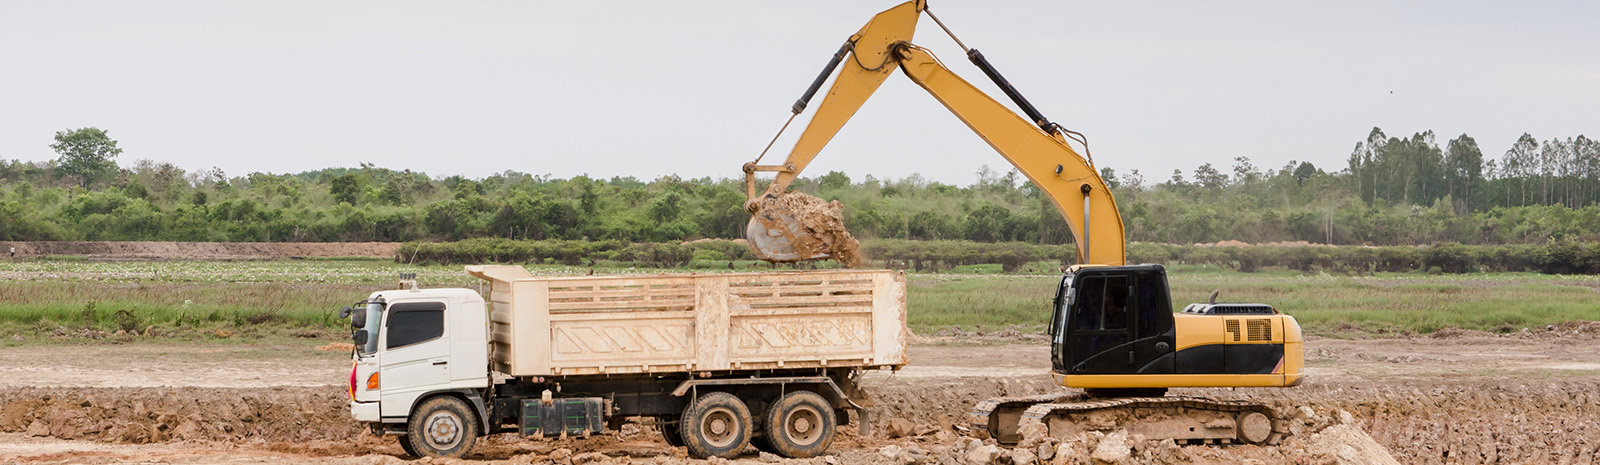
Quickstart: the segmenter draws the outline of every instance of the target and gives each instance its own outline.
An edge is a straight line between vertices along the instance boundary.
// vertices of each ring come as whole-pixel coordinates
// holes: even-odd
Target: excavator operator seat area
[[[1091,374],[1125,374],[1155,371],[1170,373],[1172,358],[1163,356],[1171,352],[1175,342],[1174,325],[1164,269],[1159,265],[1081,268],[1064,277],[1056,299],[1051,324],[1053,365],[1059,373]]]
[[[1211,303],[1190,305],[1181,313],[1173,313],[1164,267],[1158,265],[1076,267],[1063,277],[1055,302],[1050,328],[1052,339],[1052,365],[1059,384],[1071,387],[1094,388],[1147,388],[1241,386],[1286,386],[1298,384],[1302,373],[1302,335],[1294,318],[1264,304]]]

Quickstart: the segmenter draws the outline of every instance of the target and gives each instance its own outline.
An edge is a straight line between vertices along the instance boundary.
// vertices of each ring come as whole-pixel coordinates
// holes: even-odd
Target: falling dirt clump
[[[766,197],[764,208],[776,208],[791,214],[803,230],[793,232],[815,239],[818,243],[811,248],[834,259],[846,267],[853,268],[863,263],[864,259],[860,253],[860,243],[847,230],[843,221],[842,205],[837,201],[827,201],[805,193],[789,191],[774,197]]]

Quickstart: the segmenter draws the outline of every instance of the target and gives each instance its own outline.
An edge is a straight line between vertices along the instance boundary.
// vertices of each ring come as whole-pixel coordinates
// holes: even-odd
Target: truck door
[[[453,379],[449,371],[451,347],[445,324],[445,303],[441,301],[394,302],[388,306],[380,342],[380,389],[382,393],[380,415],[384,417],[399,417],[408,415],[413,402],[424,393],[448,386]]]

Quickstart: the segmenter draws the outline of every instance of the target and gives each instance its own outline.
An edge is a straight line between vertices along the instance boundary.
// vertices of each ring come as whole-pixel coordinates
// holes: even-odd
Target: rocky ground
[[[960,427],[969,408],[983,398],[1057,392],[1048,382],[1048,352],[1036,343],[930,338],[911,348],[912,365],[897,373],[872,374],[865,383],[875,397],[875,429],[868,437],[843,427],[830,456],[785,463],[983,464],[1224,463],[1364,464],[1369,463],[1595,463],[1600,443],[1600,354],[1591,349],[1597,341],[1590,325],[1568,325],[1503,336],[1453,330],[1426,337],[1367,340],[1313,340],[1307,346],[1310,379],[1301,387],[1278,389],[1188,389],[1173,394],[1266,402],[1291,418],[1293,435],[1277,446],[1191,446],[1147,439],[1123,431],[1058,438],[1033,437],[1012,448],[974,437]],[[348,367],[339,352],[315,350],[324,342],[307,341],[305,347],[243,347],[83,344],[0,348],[0,463],[401,463],[401,451],[392,438],[373,437],[349,419],[343,383]],[[652,427],[631,424],[613,435],[582,440],[528,441],[506,435],[487,438],[464,463],[696,463],[660,441]],[[779,459],[750,450],[738,462],[758,463]],[[226,369],[240,360],[250,364],[250,370]]]

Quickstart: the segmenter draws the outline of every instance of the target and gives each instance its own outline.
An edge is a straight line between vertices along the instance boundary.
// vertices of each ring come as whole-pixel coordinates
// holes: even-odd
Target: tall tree
[[[1193,175],[1196,183],[1209,190],[1219,190],[1227,185],[1227,175],[1223,174],[1213,167],[1211,163],[1206,163],[1196,168]]]
[[[1524,132],[1505,154],[1501,166],[1504,171],[1504,177],[1517,179],[1521,194],[1518,206],[1526,205],[1527,197],[1526,180],[1534,171],[1537,163],[1539,143],[1529,134]]]
[[[1446,165],[1445,173],[1448,188],[1453,199],[1462,204],[1462,208],[1458,209],[1458,213],[1468,213],[1472,211],[1472,203],[1473,187],[1483,175],[1483,160],[1482,153],[1475,140],[1465,133],[1447,142]]]
[[[1361,197],[1369,203],[1377,198],[1379,185],[1378,180],[1381,170],[1377,165],[1385,144],[1390,140],[1380,128],[1374,127],[1369,133],[1364,146],[1361,154],[1363,170],[1367,176],[1369,183],[1371,195],[1359,193]]]
[[[117,147],[117,141],[108,137],[107,131],[92,127],[87,127],[74,130],[66,130],[57,132],[54,137],[55,143],[49,147],[61,156],[58,160],[60,170],[67,175],[79,177],[83,186],[87,187],[95,181],[106,177],[118,168],[112,159],[122,153],[122,149]]]
[[[1295,179],[1298,187],[1303,186],[1303,182],[1316,174],[1316,169],[1312,163],[1302,161],[1297,165],[1293,172],[1293,176]]]
[[[1356,196],[1365,200],[1371,200],[1366,198],[1363,186],[1365,177],[1364,175],[1365,161],[1364,154],[1366,153],[1365,144],[1361,142],[1357,142],[1347,162],[1350,175],[1356,180]]]

